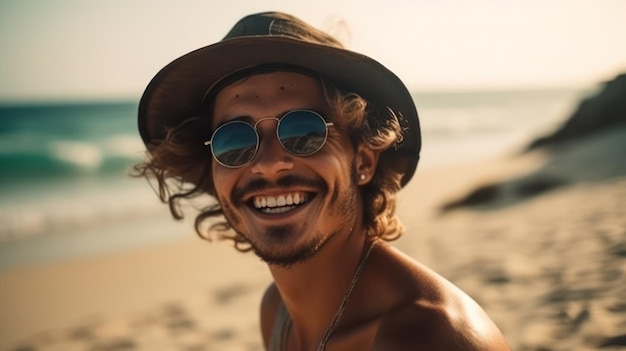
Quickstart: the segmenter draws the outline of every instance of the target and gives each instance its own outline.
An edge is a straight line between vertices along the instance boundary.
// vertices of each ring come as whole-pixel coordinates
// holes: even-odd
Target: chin
[[[268,229],[265,235],[271,239],[262,244],[251,240],[254,253],[263,261],[268,264],[284,267],[289,267],[295,264],[306,261],[315,255],[324,245],[328,239],[323,236],[319,233],[303,242],[298,240],[292,226],[282,226],[278,227],[272,227]]]

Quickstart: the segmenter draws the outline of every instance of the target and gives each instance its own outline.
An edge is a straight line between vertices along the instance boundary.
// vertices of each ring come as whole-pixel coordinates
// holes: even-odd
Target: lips
[[[295,209],[305,204],[310,198],[310,194],[303,192],[295,192],[271,196],[254,196],[251,200],[252,206],[257,210],[269,214],[278,214],[287,212]]]

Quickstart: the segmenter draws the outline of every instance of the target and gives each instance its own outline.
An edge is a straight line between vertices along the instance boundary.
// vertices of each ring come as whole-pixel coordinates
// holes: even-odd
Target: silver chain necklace
[[[325,351],[327,342],[328,342],[337,325],[343,314],[352,292],[355,286],[364,267],[366,261],[377,241],[373,241],[364,255],[361,261],[356,269],[352,279],[345,293],[341,303],[339,307],[327,329],[319,345],[318,346],[317,351]]]

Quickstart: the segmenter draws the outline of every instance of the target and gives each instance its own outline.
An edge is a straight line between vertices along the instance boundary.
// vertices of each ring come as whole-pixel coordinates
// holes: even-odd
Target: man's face
[[[283,149],[276,136],[277,120],[267,119],[258,124],[257,128],[260,138],[259,148],[254,160],[239,168],[227,168],[213,160],[212,169],[217,196],[227,219],[234,229],[250,241],[257,255],[268,263],[287,266],[310,257],[330,238],[336,235],[348,235],[357,222],[357,213],[362,212],[354,173],[355,152],[347,136],[340,134],[333,126],[329,127],[328,139],[322,148],[311,156],[301,157],[293,155]],[[277,72],[251,76],[227,86],[215,96],[213,130],[228,121],[242,120],[252,124],[266,117],[280,117],[289,111],[303,109],[318,111],[330,123],[333,117],[326,114],[329,110],[319,83],[309,76],[288,72]]]

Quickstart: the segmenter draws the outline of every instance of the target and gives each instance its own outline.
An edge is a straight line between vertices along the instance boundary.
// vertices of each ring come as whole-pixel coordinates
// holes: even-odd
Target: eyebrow
[[[327,117],[328,116],[327,112],[322,110],[318,108],[308,107],[303,107],[299,108],[295,108],[280,112],[276,115],[272,116],[264,116],[260,118],[275,118],[280,119],[286,114],[292,111],[301,110],[306,110],[315,112],[319,114],[328,122]],[[228,119],[228,120],[223,121],[217,125],[213,130],[214,130],[227,123],[235,121],[242,121],[254,126],[256,121],[249,115],[240,115]]]
[[[228,123],[234,121],[242,121],[250,124],[254,124],[254,119],[249,115],[241,115],[231,118],[227,119],[229,120],[224,121],[218,125],[218,127],[226,123]]]

